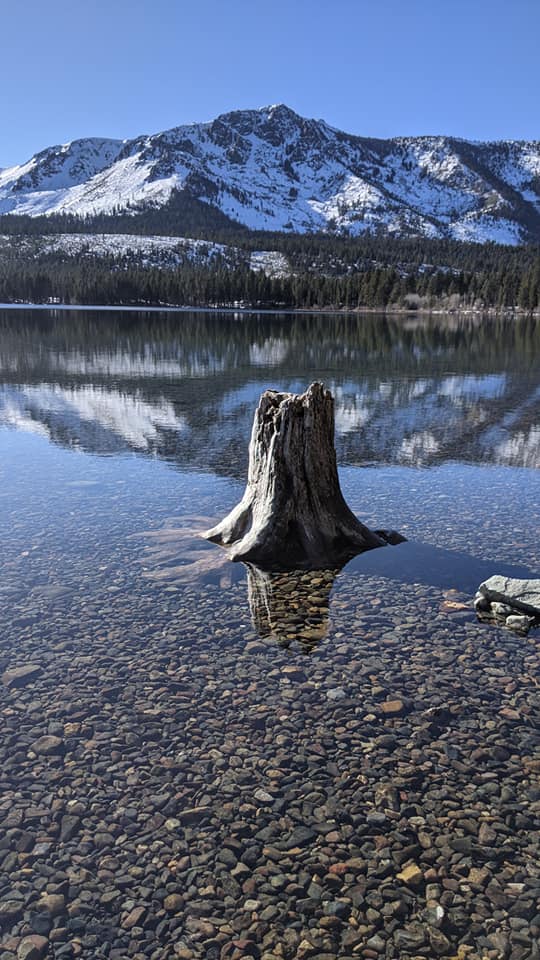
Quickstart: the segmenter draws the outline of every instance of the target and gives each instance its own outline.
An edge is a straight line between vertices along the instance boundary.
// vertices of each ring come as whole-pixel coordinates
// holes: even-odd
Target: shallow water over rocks
[[[239,321],[241,329],[223,340],[217,316],[199,326],[196,367],[148,376],[148,366],[171,357],[171,331],[142,319],[116,329],[111,319],[90,343],[84,317],[14,324],[10,313],[1,337],[4,389],[18,404],[5,405],[0,440],[0,495],[2,538],[0,688],[0,959],[13,960],[31,934],[35,956],[99,958],[387,958],[533,958],[540,933],[537,830],[540,809],[538,713],[538,631],[525,638],[477,622],[471,602],[478,584],[494,572],[525,577],[539,571],[539,476],[517,435],[533,436],[539,415],[533,369],[526,367],[531,330],[523,352],[501,334],[439,327],[422,331],[424,359],[407,377],[409,400],[430,377],[447,413],[448,378],[462,378],[476,394],[459,391],[452,403],[463,423],[475,423],[474,445],[462,440],[471,458],[440,458],[428,466],[391,457],[359,470],[363,423],[338,434],[343,492],[352,509],[371,527],[394,526],[409,537],[409,543],[359,556],[342,570],[260,577],[196,535],[237,501],[254,394],[265,386],[289,376],[303,383],[312,367],[283,321]],[[371,318],[360,319],[340,347],[343,358],[361,349],[373,369],[372,392],[386,393],[387,437],[403,435],[412,414],[395,402],[413,346],[403,331],[386,326],[377,344]],[[522,465],[474,459],[472,450],[488,449],[480,417],[499,438],[517,422],[517,388],[501,393],[501,379],[520,384],[520,423],[509,439]],[[234,367],[251,336],[250,388],[241,394]],[[352,397],[351,370],[335,348],[332,375]],[[210,446],[212,417],[221,424],[219,473]],[[120,410],[100,403],[116,391],[124,398]],[[67,395],[86,402],[74,418]],[[356,406],[374,414],[380,408],[364,397]]]

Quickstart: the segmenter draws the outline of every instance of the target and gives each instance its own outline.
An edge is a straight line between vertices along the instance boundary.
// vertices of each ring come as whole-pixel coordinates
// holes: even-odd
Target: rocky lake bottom
[[[424,521],[423,572],[416,570],[413,543],[365,554],[340,571],[273,576],[261,616],[259,590],[242,565],[230,565],[219,548],[193,538],[197,518],[185,522],[191,484],[169,477],[168,498],[177,486],[181,510],[174,516],[153,516],[147,529],[128,491],[118,498],[104,544],[103,492],[96,462],[81,480],[66,478],[56,497],[70,517],[62,546],[47,529],[26,541],[27,517],[13,524],[0,596],[0,617],[10,641],[2,653],[0,800],[0,920],[3,935],[0,960],[41,957],[226,958],[508,958],[535,958],[540,927],[537,835],[539,791],[537,630],[524,637],[476,622],[461,568],[436,570],[437,559],[453,551],[428,546],[441,520]],[[440,496],[434,474],[410,494],[411,526],[428,489]],[[508,484],[491,484],[493,505],[501,508]],[[483,533],[488,547],[501,553],[497,531]],[[386,561],[393,568],[380,575],[375,568]],[[235,499],[224,483],[217,495]],[[521,556],[519,529],[512,552]],[[216,502],[212,491],[197,506]],[[109,488],[119,481],[110,467]],[[393,496],[390,470],[385,491]],[[354,490],[352,470],[344,484]],[[440,510],[451,520],[444,497]]]

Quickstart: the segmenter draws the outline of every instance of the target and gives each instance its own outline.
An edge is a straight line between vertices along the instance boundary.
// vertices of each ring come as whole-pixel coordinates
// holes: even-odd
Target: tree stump
[[[340,489],[334,445],[334,405],[332,395],[319,383],[313,383],[304,394],[298,395],[269,390],[262,394],[255,416],[250,442],[248,480],[242,500],[220,523],[202,535],[228,549],[231,560],[251,562],[264,569],[325,568],[339,566],[359,552],[405,539],[396,534],[372,531],[358,521],[347,505]]]

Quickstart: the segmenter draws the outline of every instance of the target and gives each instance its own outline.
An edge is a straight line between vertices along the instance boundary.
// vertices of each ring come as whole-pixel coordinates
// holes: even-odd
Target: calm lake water
[[[1,309],[0,314],[0,668],[39,666],[31,682],[2,691],[1,817],[17,833],[0,901],[14,902],[6,928],[14,940],[32,932],[46,935],[52,956],[233,956],[383,956],[446,956],[460,944],[514,958],[532,957],[524,928],[531,924],[530,804],[539,804],[531,773],[536,631],[526,639],[476,621],[470,605],[479,582],[496,572],[540,577],[540,323],[532,319],[408,318]],[[374,528],[395,527],[409,543],[363,554],[341,571],[268,577],[231,563],[197,535],[227,513],[243,494],[251,423],[260,392],[269,387],[300,392],[320,379],[335,395],[337,452],[344,497],[363,522]],[[506,844],[504,866],[482,826],[483,818]],[[65,898],[56,913],[42,901],[47,892]],[[413,882],[399,872],[410,860],[420,872]],[[496,908],[490,893],[496,877],[504,893]],[[435,919],[427,900],[440,902],[445,919]],[[525,926],[508,924],[509,909]],[[44,735],[60,742],[40,749]],[[465,828],[455,811],[469,810]]]
[[[271,316],[6,310],[0,312],[0,470],[4,555],[9,563],[29,548],[31,561],[23,565],[26,587],[48,571],[54,543],[57,574],[73,576],[75,560],[86,583],[95,581],[89,558],[112,563],[112,549],[132,558],[137,548],[130,535],[196,514],[206,523],[225,514],[241,494],[247,467],[247,450],[254,411],[261,392],[268,387],[301,392],[313,379],[323,380],[336,400],[336,443],[343,487],[353,509],[369,526],[393,526],[415,542],[497,563],[513,563],[539,569],[540,365],[540,325],[533,320],[485,321],[454,318],[388,320],[383,317]],[[472,592],[477,581],[462,577],[463,558],[448,557],[447,576]],[[397,563],[389,551],[363,558],[363,565]]]

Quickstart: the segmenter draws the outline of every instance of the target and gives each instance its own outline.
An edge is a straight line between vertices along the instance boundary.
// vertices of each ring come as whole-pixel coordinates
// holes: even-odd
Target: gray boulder
[[[495,619],[503,622],[512,629],[525,633],[533,626],[540,624],[540,579],[530,580],[509,578],[499,575],[495,575],[480,584],[475,599],[475,608],[479,617],[483,619]]]

